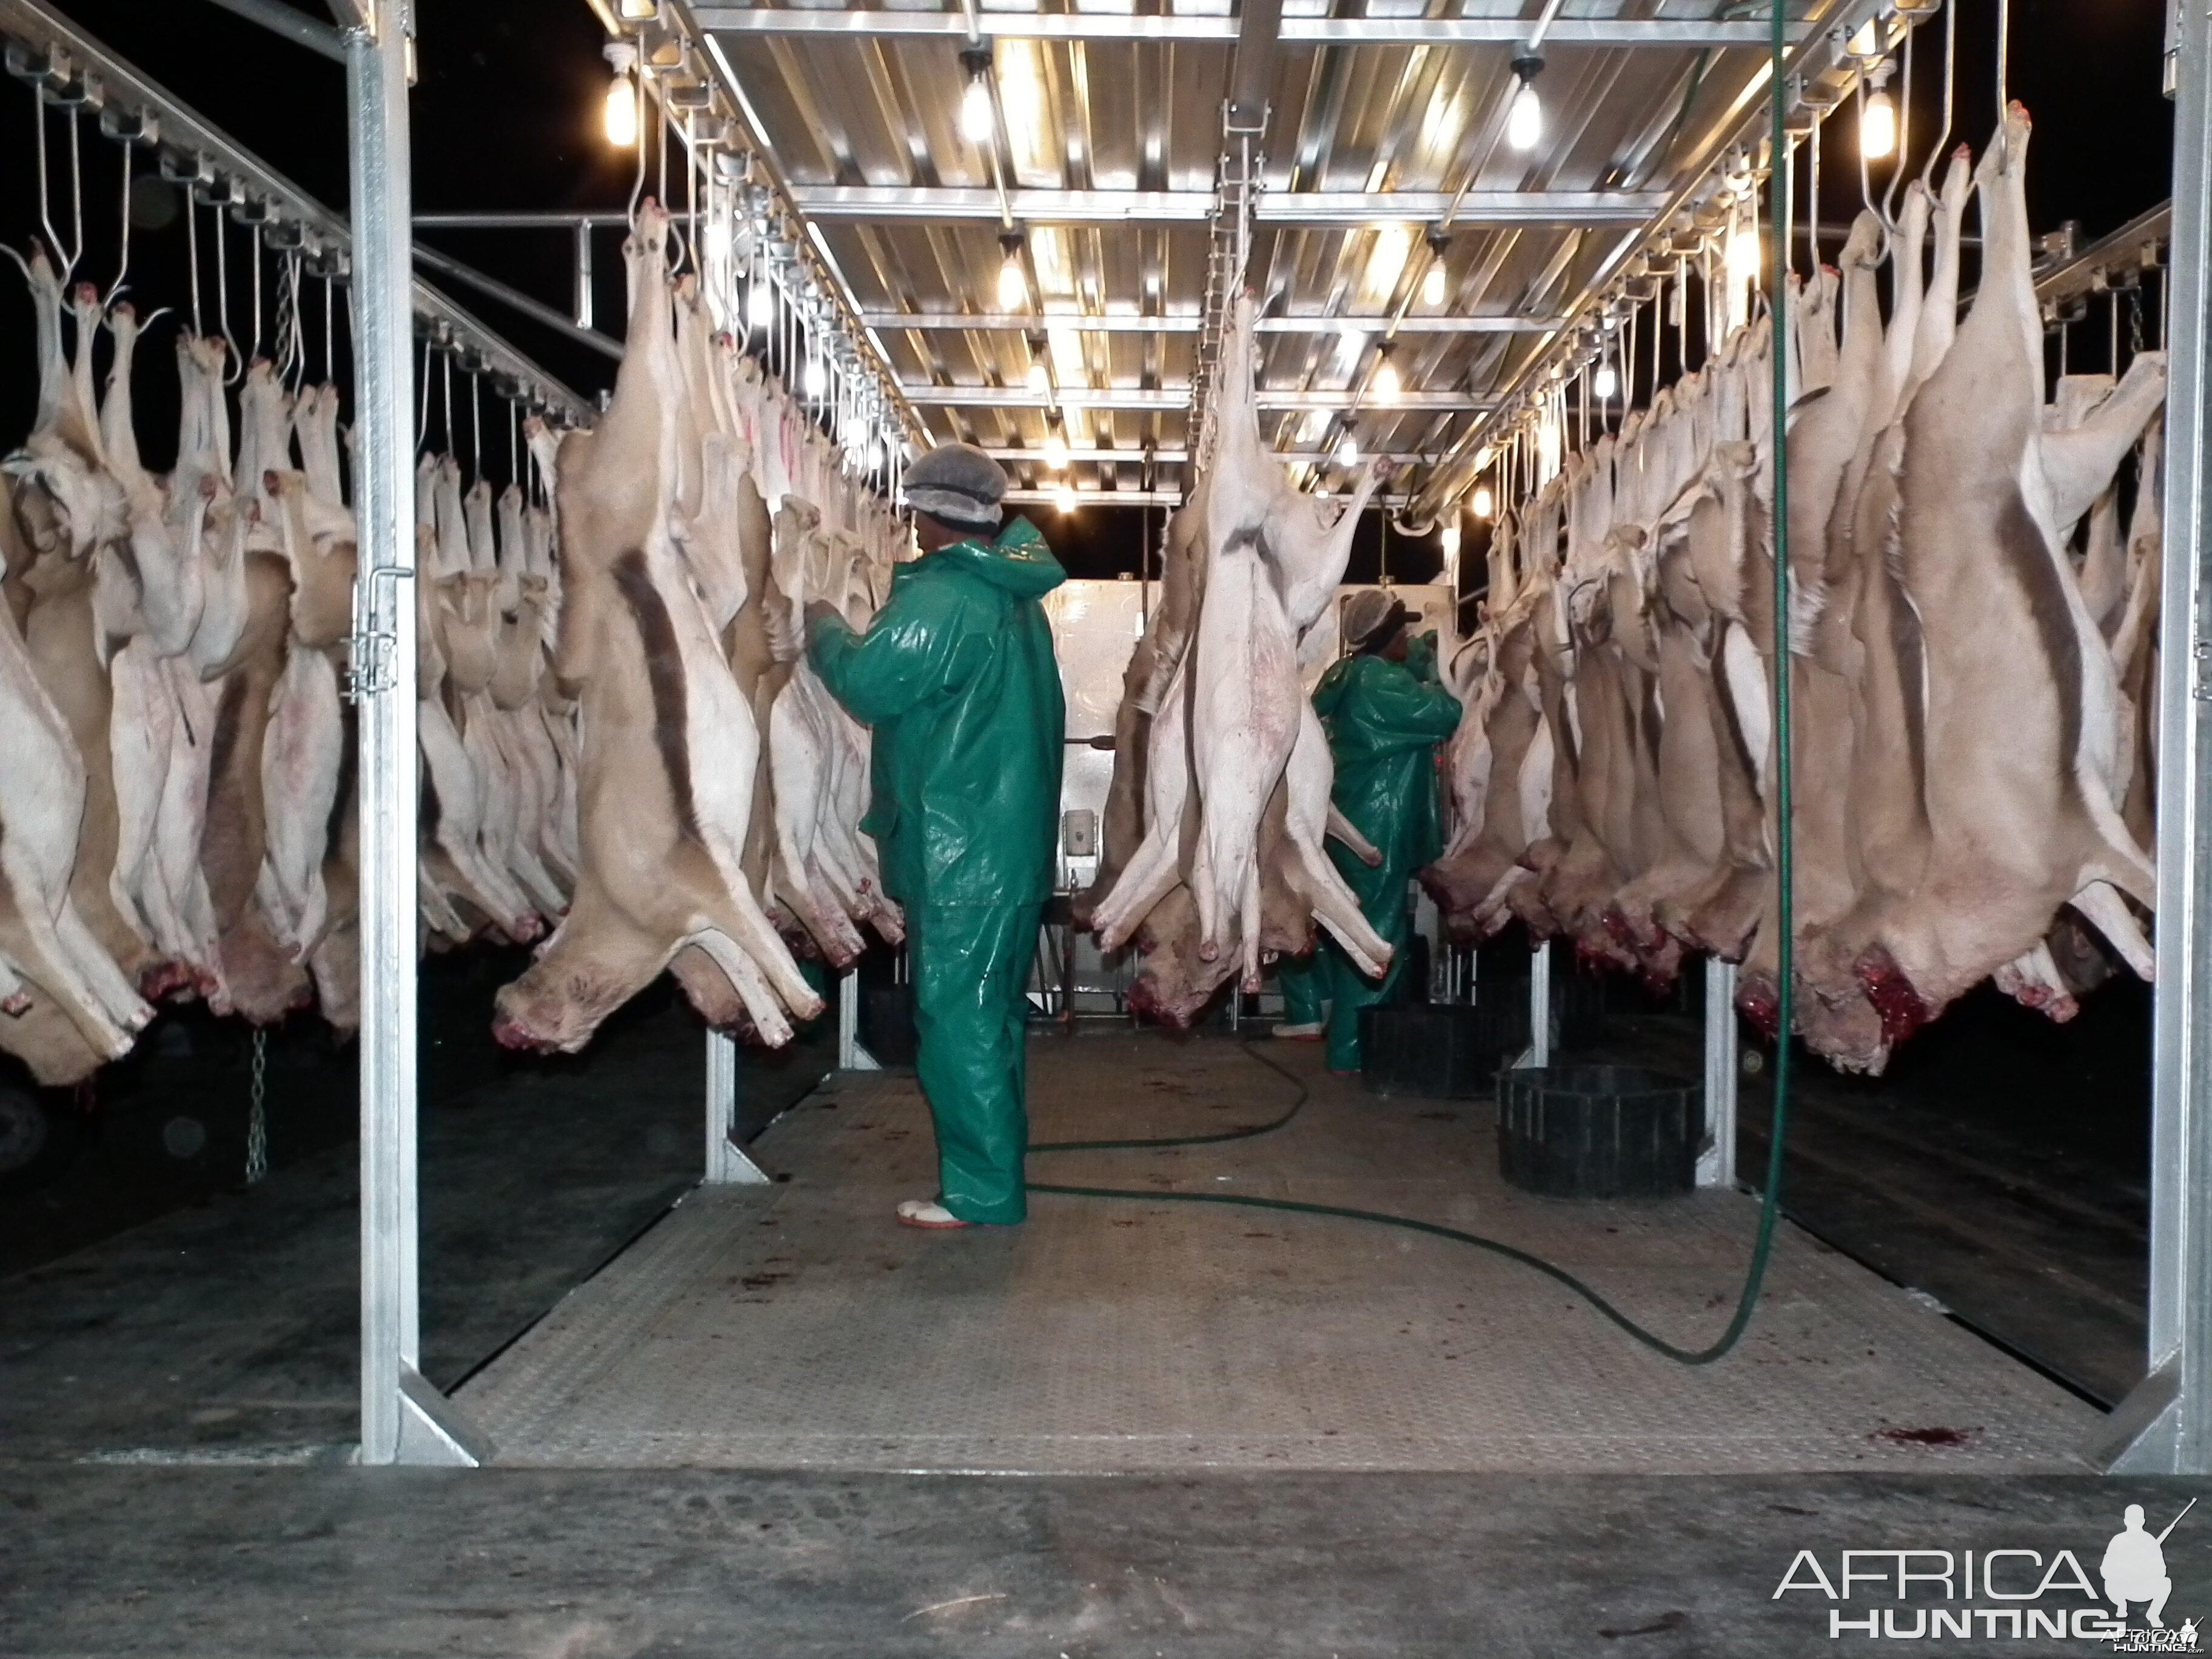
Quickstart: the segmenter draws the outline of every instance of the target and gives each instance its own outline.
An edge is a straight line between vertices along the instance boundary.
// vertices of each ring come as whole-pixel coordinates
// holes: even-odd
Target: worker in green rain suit
[[[1316,950],[1304,962],[1285,959],[1279,974],[1286,1010],[1276,1036],[1313,1039],[1326,1032],[1328,1064],[1334,1072],[1352,1073],[1360,1069],[1359,1010],[1392,999],[1404,975],[1410,933],[1406,900],[1410,877],[1442,854],[1434,750],[1455,730],[1462,711],[1457,701],[1438,684],[1434,634],[1408,639],[1411,613],[1388,591],[1370,590],[1355,595],[1346,607],[1343,634],[1352,653],[1323,674],[1312,696],[1336,763],[1333,804],[1382,854],[1380,864],[1370,868],[1332,839],[1328,852],[1376,932],[1393,946],[1392,963],[1379,983],[1364,976],[1332,939],[1317,933]]]
[[[904,907],[918,1041],[917,1072],[935,1124],[940,1184],[935,1199],[902,1201],[897,1219],[920,1228],[1017,1224],[1025,1218],[1024,995],[1043,903],[1052,890],[1066,715],[1049,626],[1038,599],[1066,578],[1036,527],[1018,517],[1000,531],[1006,474],[981,449],[951,443],[920,457],[903,480],[923,556],[895,567],[890,595],[864,634],[855,635],[827,604],[806,605],[808,659],[830,692],[858,720],[872,726],[872,803],[861,827],[878,842],[885,891]]]

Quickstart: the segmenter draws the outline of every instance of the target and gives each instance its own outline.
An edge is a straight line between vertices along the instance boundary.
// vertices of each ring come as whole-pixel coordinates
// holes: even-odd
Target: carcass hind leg
[[[2132,912],[2112,881],[2093,880],[2070,900],[2073,908],[2089,921],[2140,977],[2148,981],[2154,979],[2155,953]],[[2053,963],[2052,983],[2059,983]]]

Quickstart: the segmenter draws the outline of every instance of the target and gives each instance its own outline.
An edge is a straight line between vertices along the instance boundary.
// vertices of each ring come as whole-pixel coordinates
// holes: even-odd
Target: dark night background
[[[413,100],[417,210],[621,207],[633,161],[605,147],[597,126],[605,79],[599,25],[582,0],[417,0],[421,79]],[[2107,231],[2166,196],[2172,113],[2160,91],[2160,0],[2013,0],[2010,88],[2036,118],[2029,204],[2039,230],[2077,219],[2087,238]],[[314,196],[343,212],[347,191],[340,68],[201,0],[63,0],[60,9]],[[566,232],[441,232],[423,240],[564,310],[572,283]],[[152,181],[138,188],[130,286],[142,309],[184,301],[184,238],[173,190]],[[1135,569],[1141,532],[1137,511],[1088,507],[1071,522],[1048,508],[1032,510],[1073,574],[1101,577]],[[1955,132],[1979,148],[1993,125],[1996,0],[1960,0]],[[545,368],[587,396],[611,382],[612,362],[452,283],[441,285]],[[0,141],[19,163],[0,170],[0,240],[21,248],[37,226],[29,91],[12,82],[0,88]],[[0,444],[26,430],[33,401],[28,306],[15,275],[0,270]],[[81,275],[106,285],[115,271],[119,152],[85,125],[87,251]],[[143,355],[136,386],[149,465],[166,465],[173,441],[174,384],[159,331]],[[1825,146],[1821,221],[1844,225],[1858,205],[1852,123],[1832,122]],[[1917,155],[1940,118],[1941,20],[1920,29],[1910,135]],[[1394,578],[1422,580],[1436,570],[1436,545],[1390,534],[1388,558]],[[621,315],[621,273],[606,232],[597,265],[601,323]],[[1382,535],[1370,514],[1355,550],[1350,579],[1374,580]],[[312,285],[304,311],[311,373],[321,373],[320,285]],[[2104,319],[2094,313],[2075,349],[2077,366],[2100,367]],[[485,471],[498,478],[507,469],[504,422],[487,419]],[[67,191],[62,122],[49,118],[55,188]],[[233,278],[245,269],[246,236],[233,228]],[[441,416],[434,394],[429,433],[439,443]],[[246,315],[234,280],[234,317]],[[1163,514],[1149,514],[1156,545]]]

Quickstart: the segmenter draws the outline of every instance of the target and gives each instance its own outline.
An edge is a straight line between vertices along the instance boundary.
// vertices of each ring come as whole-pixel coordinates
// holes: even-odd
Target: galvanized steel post
[[[2206,373],[2208,272],[2212,262],[2212,18],[2200,0],[2174,7],[2179,21],[2170,70],[2177,103],[2168,302],[2170,328],[2160,633],[2154,1003],[2148,1376],[2120,1405],[2088,1455],[2116,1473],[2212,1474],[2212,1025],[2208,1025],[2208,990],[2212,981],[2212,722],[2205,718],[2212,686],[2212,621],[2204,615],[2208,410],[2212,387]]]
[[[382,0],[345,31],[356,327],[358,549],[360,556],[351,669],[360,705],[361,1162],[362,1463],[475,1463],[480,1456],[440,1396],[418,1376],[420,1326],[416,1133],[416,735],[411,390],[412,307],[407,15],[401,0]]]

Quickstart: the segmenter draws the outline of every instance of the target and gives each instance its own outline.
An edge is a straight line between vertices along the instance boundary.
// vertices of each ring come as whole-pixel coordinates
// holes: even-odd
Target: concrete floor
[[[341,1465],[352,1430],[351,1154],[300,1164],[250,1194],[219,1196],[0,1286],[0,1653],[21,1659],[124,1654],[253,1659],[450,1655],[609,1659],[678,1655],[1097,1656],[1723,1655],[1783,1656],[1832,1651],[1825,1598],[1772,1593],[1802,1548],[1836,1574],[1842,1548],[2070,1549],[2092,1569],[2126,1501],[2145,1502],[2158,1525],[2211,1484],[1960,1475],[1602,1476],[1334,1472],[1016,1478],[746,1470],[362,1471]],[[586,1274],[690,1174],[697,1117],[697,1032],[683,1017],[646,1020],[594,1056],[597,1079],[495,1078],[425,1118],[430,1365],[446,1382],[466,1373]],[[2168,1543],[2175,1617],[2212,1612],[2212,1527],[2200,1507]],[[1932,1644],[1936,1653],[2087,1651],[2003,1639]]]

